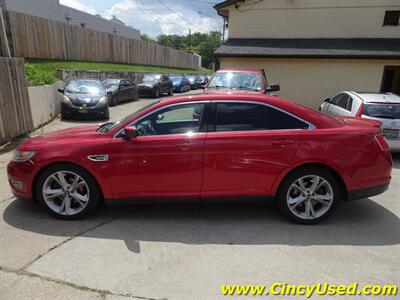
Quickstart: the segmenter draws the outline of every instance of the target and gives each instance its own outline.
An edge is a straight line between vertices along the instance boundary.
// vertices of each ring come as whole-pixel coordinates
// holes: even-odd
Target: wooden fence
[[[47,19],[37,17],[15,12],[5,12],[11,48],[13,56],[31,58],[50,59],[75,60],[150,65],[168,67],[194,69],[198,68],[198,58],[192,54],[186,52],[144,41],[131,39],[113,34],[106,33]]]
[[[24,60],[23,58],[12,58],[0,57],[0,145],[14,137],[33,130],[33,126],[32,115],[29,100],[27,84],[25,77]]]

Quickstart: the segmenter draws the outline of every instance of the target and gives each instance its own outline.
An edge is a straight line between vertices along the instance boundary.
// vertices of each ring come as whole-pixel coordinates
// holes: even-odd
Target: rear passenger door
[[[128,90],[126,85],[126,81],[125,80],[121,80],[120,82],[119,89],[119,100],[126,101],[128,97]]]
[[[205,146],[204,159],[204,168],[202,196],[264,196],[269,194],[275,179],[290,163],[296,153],[302,137],[301,130],[309,126],[305,122],[276,108],[271,107],[255,102],[240,102],[220,101],[213,104],[213,113],[214,119],[209,121],[213,124],[208,130]]]
[[[342,93],[332,99],[332,100],[329,110],[329,115],[334,116],[352,116],[352,111],[353,99],[346,93]]]

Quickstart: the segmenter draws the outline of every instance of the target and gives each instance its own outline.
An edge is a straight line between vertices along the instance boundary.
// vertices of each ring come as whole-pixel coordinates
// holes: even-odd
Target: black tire
[[[305,167],[295,171],[287,176],[283,181],[278,191],[277,200],[277,204],[280,210],[288,217],[293,221],[300,224],[307,224],[309,225],[318,223],[327,218],[332,214],[336,207],[338,202],[341,198],[343,196],[343,192],[335,176],[328,171],[324,169],[316,167]],[[332,190],[333,194],[333,199],[331,203],[329,208],[321,216],[310,219],[306,219],[298,216],[289,208],[288,199],[288,195],[290,187],[294,184],[297,180],[307,176],[318,176],[328,182]],[[311,199],[314,203],[318,203]],[[304,203],[301,205],[305,205]]]
[[[110,116],[110,110],[108,106],[106,113],[106,114],[104,118],[105,120],[109,120]]]
[[[113,95],[110,102],[110,106],[114,106],[118,105],[119,102],[118,97],[117,95]]]
[[[53,165],[44,170],[40,175],[36,183],[36,198],[41,206],[49,213],[54,217],[58,219],[67,220],[76,220],[81,219],[89,214],[95,210],[98,206],[100,202],[101,194],[97,183],[93,177],[89,173],[83,169],[75,165],[64,163]],[[60,171],[72,172],[78,175],[86,182],[89,189],[89,198],[88,202],[86,206],[83,210],[76,214],[67,215],[58,213],[49,207],[44,200],[42,191],[45,181],[53,174]]]
[[[159,88],[157,88],[155,89],[153,94],[155,98],[159,98],[160,96],[160,92]]]

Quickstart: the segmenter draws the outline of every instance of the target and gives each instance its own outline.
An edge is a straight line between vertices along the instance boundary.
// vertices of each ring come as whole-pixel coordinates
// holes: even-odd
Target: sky
[[[126,24],[140,30],[142,34],[145,33],[153,38],[161,34],[176,34],[180,35],[187,34],[190,28],[194,32],[222,31],[222,17],[219,17],[213,7],[217,3],[223,1],[213,0],[60,0],[60,4],[66,5],[91,14],[98,14],[108,19],[115,16]]]

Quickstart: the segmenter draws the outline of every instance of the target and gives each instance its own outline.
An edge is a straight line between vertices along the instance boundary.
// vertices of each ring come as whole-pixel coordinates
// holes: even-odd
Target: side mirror
[[[323,102],[330,103],[331,103],[331,99],[330,98],[326,98],[326,100],[325,98]]]
[[[273,92],[280,91],[280,85],[276,84],[271,84],[271,86],[270,84],[268,88],[267,86],[266,92]]]
[[[137,137],[137,133],[136,128],[135,126],[128,126],[124,128],[124,138],[127,140],[129,140]]]
[[[64,94],[65,90],[61,88],[59,88],[58,91],[59,92],[63,94]]]

